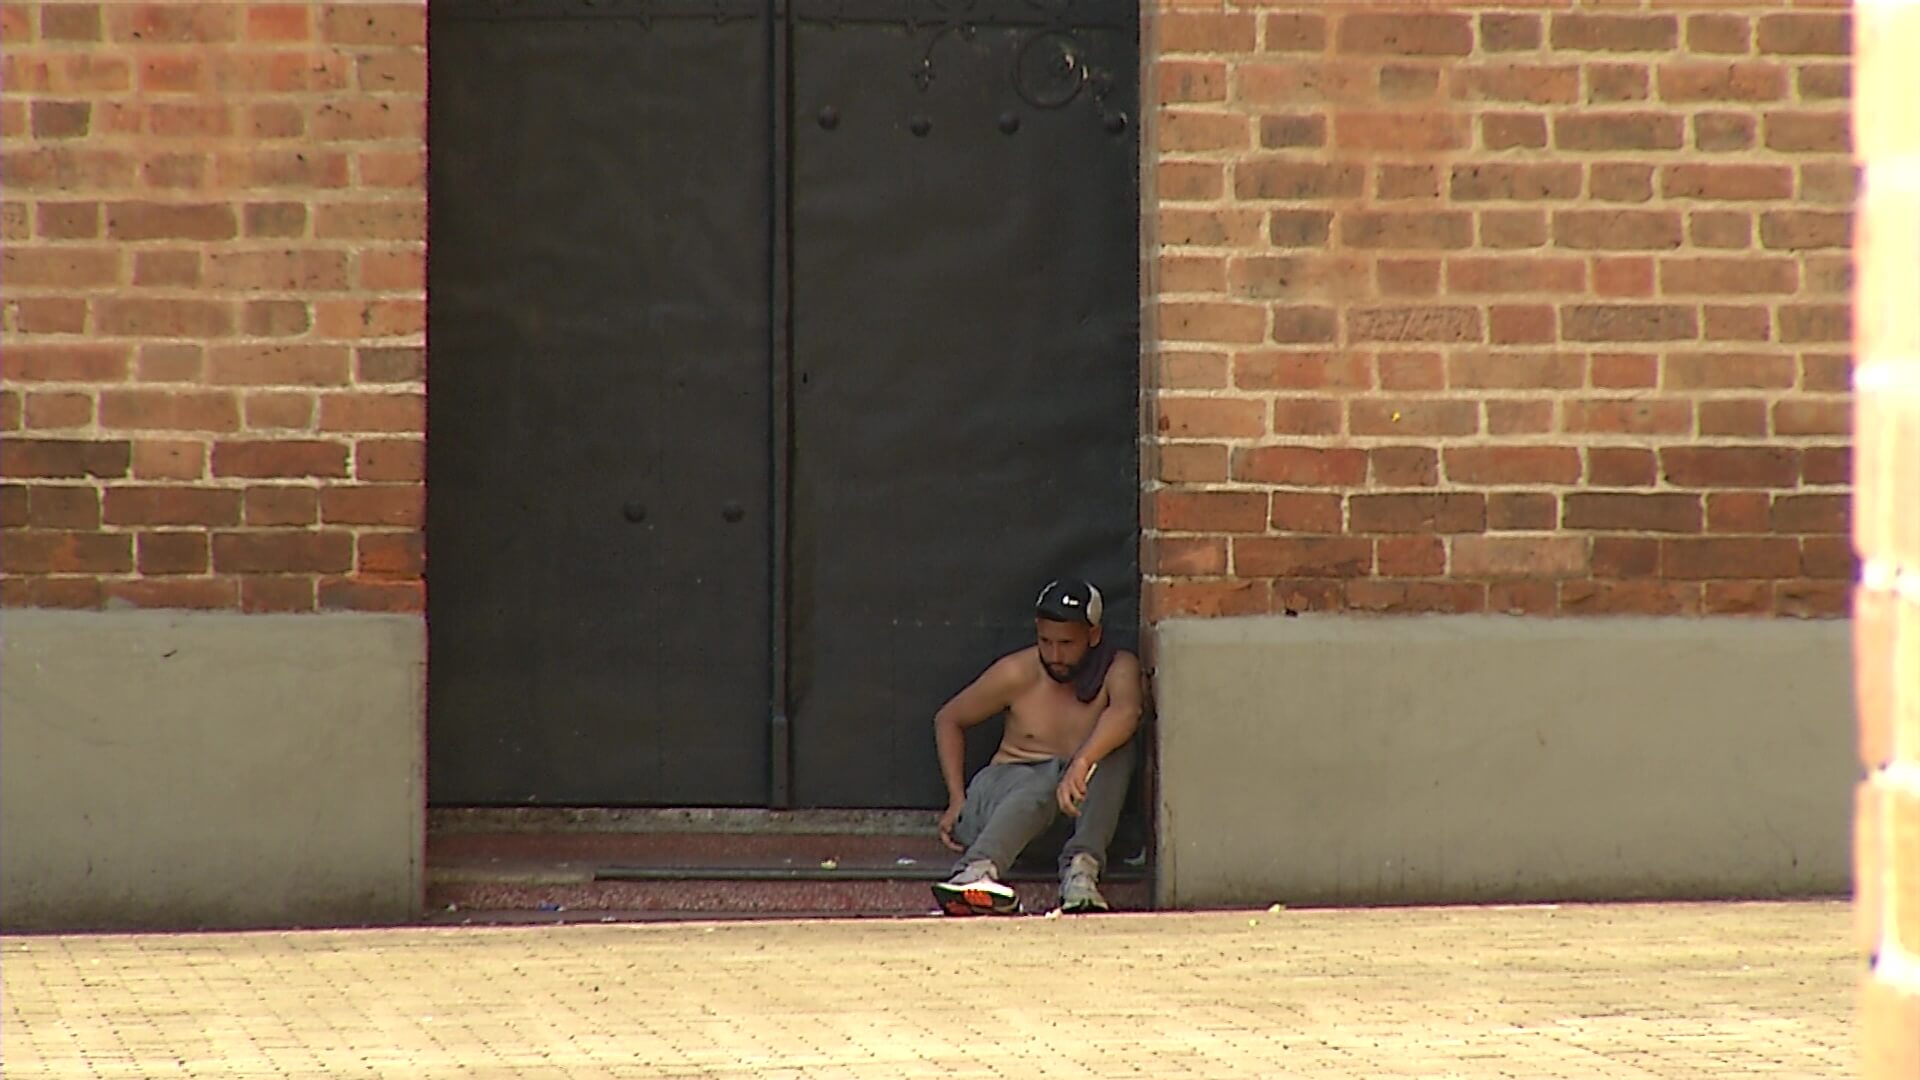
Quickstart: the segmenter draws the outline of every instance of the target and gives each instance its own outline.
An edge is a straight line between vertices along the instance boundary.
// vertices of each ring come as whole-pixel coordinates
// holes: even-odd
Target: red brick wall
[[[1868,1080],[1920,1080],[1920,2],[1877,0],[1858,6],[1860,93],[1857,108],[1860,156],[1866,171],[1858,244],[1858,496],[1855,540],[1864,565],[1855,622],[1861,758],[1868,774],[1858,796],[1856,889],[1862,947],[1875,959],[1866,980],[1862,1026]]]
[[[111,604],[280,611],[327,609],[418,610],[421,605],[424,289],[424,4],[44,3],[0,5],[4,46],[4,331],[0,420],[5,604],[92,608]]]
[[[1838,1],[1294,3],[1172,0],[1151,19],[1153,119],[1146,177],[1157,197],[1148,263],[1152,428],[1146,562],[1149,609],[1156,617],[1301,611],[1844,615],[1853,567],[1848,541],[1850,207],[1848,14]]]

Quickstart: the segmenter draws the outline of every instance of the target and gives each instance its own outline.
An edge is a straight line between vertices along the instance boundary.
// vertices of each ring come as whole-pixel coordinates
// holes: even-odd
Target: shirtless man
[[[1061,856],[1061,910],[1068,912],[1108,910],[1096,884],[1123,805],[1134,759],[1133,737],[1142,711],[1140,666],[1135,655],[1102,642],[1102,595],[1085,580],[1052,581],[1035,601],[1037,644],[1000,659],[938,711],[934,719],[938,758],[950,801],[938,824],[942,842],[961,854],[952,878],[932,887],[942,910],[955,915],[1016,913],[1018,897],[1000,878],[1020,852],[1064,813],[1078,820]],[[989,764],[964,785],[964,730],[1004,711],[1008,714],[1003,741]]]

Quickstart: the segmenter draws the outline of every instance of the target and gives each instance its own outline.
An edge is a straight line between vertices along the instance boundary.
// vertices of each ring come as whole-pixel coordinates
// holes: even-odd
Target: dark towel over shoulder
[[[1081,703],[1090,703],[1098,696],[1110,667],[1118,652],[1117,647],[1108,640],[1104,640],[1091,649],[1073,680],[1073,684],[1076,697]]]

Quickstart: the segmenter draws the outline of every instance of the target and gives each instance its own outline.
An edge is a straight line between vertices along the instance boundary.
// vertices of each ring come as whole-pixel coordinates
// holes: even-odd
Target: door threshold
[[[775,810],[742,808],[500,807],[429,807],[426,824],[430,834],[499,833],[676,833],[789,835],[932,836],[938,811],[914,809],[837,809]]]

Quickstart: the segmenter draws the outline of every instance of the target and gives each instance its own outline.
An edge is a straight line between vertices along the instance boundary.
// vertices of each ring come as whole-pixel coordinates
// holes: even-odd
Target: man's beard
[[[1083,657],[1080,662],[1070,666],[1060,665],[1065,668],[1064,673],[1056,669],[1056,665],[1043,662],[1043,668],[1052,680],[1060,684],[1068,684],[1074,682],[1079,673],[1086,667],[1087,657]]]

